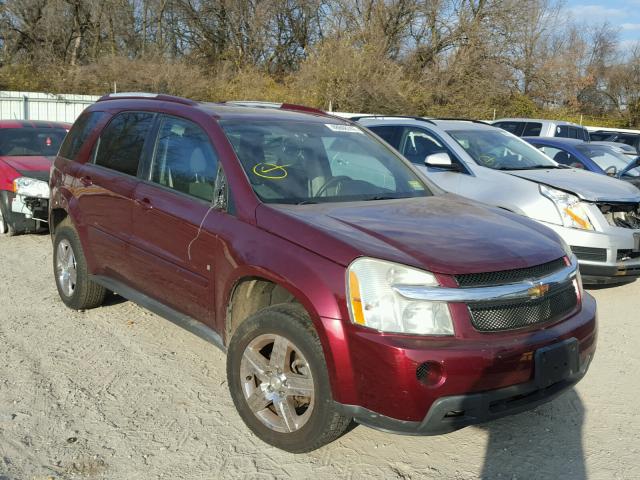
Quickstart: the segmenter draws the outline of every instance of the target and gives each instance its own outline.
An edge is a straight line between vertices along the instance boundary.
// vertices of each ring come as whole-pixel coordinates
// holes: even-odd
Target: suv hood
[[[500,209],[474,205],[471,201],[449,194],[421,198],[364,202],[334,203],[294,206],[261,204],[256,211],[258,225],[263,229],[344,266],[362,255],[393,261],[439,273],[452,274],[498,271],[533,266],[559,258],[565,254],[556,234],[536,222]]]
[[[44,171],[49,172],[53,161],[53,157],[37,156],[0,156],[0,160],[14,169],[22,173],[32,171]]]
[[[621,202],[640,202],[640,190],[632,184],[604,175],[583,171],[579,169],[547,169],[545,170],[532,170],[504,171],[508,174],[540,183],[566,191],[572,192],[582,199],[594,202],[606,201]]]

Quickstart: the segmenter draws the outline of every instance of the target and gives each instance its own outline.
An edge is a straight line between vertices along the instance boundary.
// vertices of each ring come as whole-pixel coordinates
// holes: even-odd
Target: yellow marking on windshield
[[[288,173],[286,169],[289,165],[278,165],[270,163],[261,163],[253,166],[253,173],[258,176],[263,178],[270,179],[282,179],[287,177]]]

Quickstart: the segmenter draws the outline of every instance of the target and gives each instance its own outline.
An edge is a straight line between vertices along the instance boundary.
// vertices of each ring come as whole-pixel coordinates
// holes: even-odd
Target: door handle
[[[146,210],[149,210],[153,208],[151,202],[148,197],[144,197],[141,199],[135,199],[134,201],[136,205]]]
[[[88,187],[94,184],[93,183],[91,176],[84,176],[80,178],[80,182],[83,186]]]

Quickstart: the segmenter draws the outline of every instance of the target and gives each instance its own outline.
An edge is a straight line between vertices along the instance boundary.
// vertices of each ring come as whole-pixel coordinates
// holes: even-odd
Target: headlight
[[[447,303],[412,300],[403,297],[393,289],[393,285],[404,285],[437,287],[439,284],[433,274],[399,264],[370,258],[359,258],[354,261],[347,270],[348,285],[347,294],[351,319],[354,323],[384,332],[430,335],[454,335],[453,325]]]
[[[554,203],[562,219],[562,223],[565,227],[588,230],[595,230],[583,205],[577,196],[543,185],[539,185],[540,192]]]
[[[45,198],[49,198],[49,186],[47,182],[27,177],[20,177],[13,180],[14,190],[15,193],[28,197]]]

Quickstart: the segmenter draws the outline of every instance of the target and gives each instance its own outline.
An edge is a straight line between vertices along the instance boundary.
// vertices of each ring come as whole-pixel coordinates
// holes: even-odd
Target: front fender
[[[92,253],[92,249],[86,245],[87,231],[87,226],[82,213],[76,193],[77,186],[75,180],[78,175],[79,170],[82,166],[80,164],[58,157],[52,166],[50,178],[49,225],[54,226],[53,212],[56,210],[63,210],[69,218],[78,233],[83,251],[89,270],[93,271],[96,263]],[[50,228],[52,239],[55,233],[53,228]],[[66,172],[64,175],[62,171]]]
[[[308,312],[322,344],[333,392],[334,398],[341,403],[348,403],[354,400],[352,396],[354,384],[347,336],[345,330],[349,318],[345,301],[345,268],[329,260],[258,228],[235,220],[233,240],[224,241],[215,265],[219,273],[216,291],[216,329],[221,332],[225,332],[226,311],[236,286],[245,279],[259,279],[271,281],[291,293]]]

